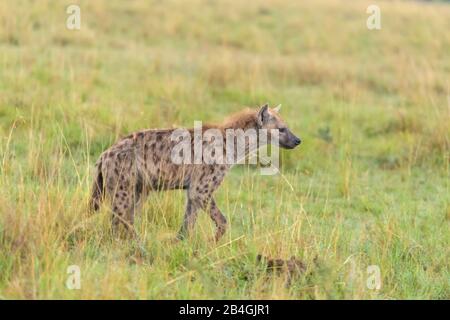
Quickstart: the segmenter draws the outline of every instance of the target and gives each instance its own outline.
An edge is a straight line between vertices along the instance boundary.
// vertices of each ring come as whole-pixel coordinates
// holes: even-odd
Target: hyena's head
[[[258,127],[261,129],[267,129],[270,134],[270,129],[277,129],[279,133],[279,146],[286,149],[293,149],[301,143],[301,139],[294,135],[280,116],[279,112],[280,110],[280,106],[273,108],[269,108],[268,104],[263,105],[258,112],[257,119]]]

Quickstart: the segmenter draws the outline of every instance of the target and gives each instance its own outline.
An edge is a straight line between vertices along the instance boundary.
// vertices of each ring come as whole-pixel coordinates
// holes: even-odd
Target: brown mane
[[[241,129],[256,128],[256,119],[258,110],[247,108],[243,110],[233,114],[225,119],[222,124],[219,124],[218,127],[222,129],[226,129],[230,128],[235,129]]]

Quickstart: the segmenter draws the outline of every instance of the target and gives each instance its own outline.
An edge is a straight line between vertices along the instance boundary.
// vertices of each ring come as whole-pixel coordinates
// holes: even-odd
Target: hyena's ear
[[[260,109],[257,116],[257,122],[260,127],[268,120],[270,116],[269,112],[269,108],[268,104],[264,104]]]

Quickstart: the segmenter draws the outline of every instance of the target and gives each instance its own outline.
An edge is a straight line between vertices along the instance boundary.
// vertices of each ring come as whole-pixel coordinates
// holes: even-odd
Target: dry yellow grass
[[[122,298],[191,298],[350,299],[449,298],[450,114],[450,6],[446,3],[427,3],[416,1],[378,1],[382,16],[382,30],[369,32],[366,27],[368,1],[263,1],[72,1],[68,2],[9,0],[0,2],[0,298]],[[211,243],[213,225],[203,214],[191,240],[174,245],[171,240],[182,219],[184,199],[181,191],[153,195],[146,205],[137,225],[140,241],[123,241],[110,235],[108,208],[90,217],[86,211],[93,161],[118,137],[144,127],[191,126],[194,120],[216,121],[245,105],[252,106],[266,102],[283,104],[283,116],[305,142],[297,151],[282,153],[283,176],[260,176],[256,168],[235,167],[216,197],[231,225],[222,243]],[[283,278],[268,278],[256,261],[257,253],[286,258],[296,254],[314,271],[287,289]],[[78,32],[65,29],[66,7],[74,2],[81,6],[82,26]],[[367,288],[367,266],[379,265],[382,283],[380,291]],[[78,265],[81,271],[81,290],[67,289],[67,266]],[[318,256],[318,267],[311,262]]]

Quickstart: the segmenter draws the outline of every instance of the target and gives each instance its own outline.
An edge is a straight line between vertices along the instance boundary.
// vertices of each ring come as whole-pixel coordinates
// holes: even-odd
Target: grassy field
[[[366,28],[367,1],[161,1],[38,1],[8,0],[0,2],[0,299],[96,298],[145,299],[227,298],[296,299],[450,299],[450,4],[407,1],[380,1],[382,29],[374,32]],[[304,139],[300,148],[282,152],[282,175],[262,176],[254,166],[236,166],[216,194],[217,203],[229,220],[230,228],[219,244],[211,241],[215,227],[205,214],[201,214],[193,237],[179,244],[172,241],[181,223],[185,203],[183,191],[152,194],[136,224],[140,240],[122,240],[111,235],[108,207],[91,216],[86,211],[95,160],[105,148],[122,136],[141,128],[191,126],[195,120],[216,121],[244,106],[256,106],[266,102],[283,105],[282,114],[294,132]],[[286,288],[284,276],[268,276],[255,259],[259,253],[273,257],[288,258],[295,255],[308,265],[308,273]],[[81,6],[81,31],[66,29],[66,7],[73,2]],[[66,286],[68,265],[80,266],[82,288],[70,291]],[[369,289],[367,266],[377,265],[381,273],[381,289]]]

